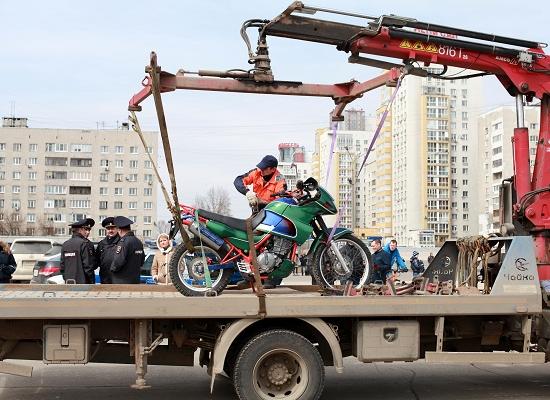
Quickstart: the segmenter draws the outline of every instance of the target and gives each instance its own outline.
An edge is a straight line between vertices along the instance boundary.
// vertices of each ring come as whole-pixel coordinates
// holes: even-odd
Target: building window
[[[12,193],[17,194],[21,192],[21,187],[18,185],[13,185],[12,188]]]
[[[67,187],[62,185],[46,185],[45,188],[45,193],[48,194],[67,194]]]
[[[143,236],[148,238],[152,236],[152,231],[150,230],[143,230]]]
[[[5,187],[4,185],[0,185],[0,193],[5,193]]]
[[[102,195],[108,195],[108,188],[106,187],[100,187],[99,190],[99,194]]]
[[[130,146],[130,154],[138,154],[138,147],[136,146]]]
[[[151,146],[147,146],[146,151],[148,154],[153,154],[153,148]]]
[[[90,181],[92,178],[92,173],[89,171],[71,171],[70,181],[71,180]]]
[[[124,164],[123,166],[123,160],[115,160],[115,167],[118,168],[123,168]]]
[[[130,169],[137,169],[138,167],[138,160],[130,160],[129,165]]]
[[[107,159],[101,159],[100,162],[100,167],[104,167],[104,168],[109,166],[109,160]]]
[[[0,151],[5,151],[6,149],[6,143],[0,143]]]
[[[12,209],[15,209],[17,211],[21,209],[21,204],[20,200],[16,199],[14,200],[12,200]]]
[[[87,218],[87,214],[75,213],[76,214],[71,214],[71,222],[76,222],[85,218]],[[100,220],[101,222],[101,219]]]
[[[71,152],[84,152],[88,153],[92,152],[92,145],[90,144],[71,144]]]
[[[144,188],[144,196],[152,196],[152,188]]]
[[[101,147],[100,145],[100,152],[103,154],[105,154],[109,152],[109,146],[102,145]]]
[[[67,179],[67,171],[45,171],[45,178],[48,179]]]
[[[153,175],[151,174],[144,174],[144,181],[147,182],[152,182],[153,180]]]
[[[13,143],[13,151],[16,152],[21,152],[22,145],[20,144],[22,143]]]
[[[100,173],[100,182],[108,182],[109,178],[109,174],[107,173]]]
[[[37,152],[38,150],[38,144],[29,144],[29,152]]]
[[[127,177],[127,181],[132,182],[137,182],[138,178],[138,174],[129,174]]]
[[[90,200],[70,200],[69,207],[72,208],[83,208],[87,209],[90,208]]]
[[[152,217],[150,216],[144,216],[144,224],[152,224]]]
[[[99,204],[99,209],[107,209],[108,207],[108,202],[106,201],[100,201]]]
[[[92,165],[92,159],[90,158],[71,158],[70,163],[71,166],[80,167],[91,167]]]
[[[0,157],[0,165],[5,165],[5,157]]]
[[[129,196],[137,196],[137,188],[129,188],[128,192]]]
[[[36,222],[36,215],[34,214],[27,214],[27,222],[32,223]]]
[[[146,169],[150,169],[152,168],[152,164],[150,160],[146,160],[145,162],[144,160],[144,168]]]
[[[133,223],[136,223],[137,221],[137,216],[128,216],[129,219],[133,221]]]
[[[45,165],[48,166],[67,166],[68,159],[65,157],[46,157],[45,160]]]
[[[102,228],[100,228],[99,231],[99,236],[102,237],[102,236],[106,236],[106,229]]]
[[[118,196],[122,196],[123,194],[123,188],[115,188],[114,191],[114,195]]]
[[[21,172],[19,171],[13,171],[12,174],[12,178],[15,180],[20,180],[21,178]]]
[[[67,144],[55,143],[46,143],[45,146],[45,151],[48,152],[67,152],[68,150],[68,146]]]
[[[123,202],[121,201],[115,201],[114,204],[114,209],[122,209],[123,207]]]
[[[28,204],[27,207],[28,209],[32,209],[36,208],[36,200],[28,200]]]
[[[13,165],[21,165],[21,157],[14,157],[13,160]]]
[[[37,187],[35,186],[28,186],[28,193],[36,193],[37,191]]]
[[[124,147],[122,146],[115,146],[115,153],[118,154],[123,154],[124,152]]]
[[[69,194],[89,195],[90,193],[91,195],[91,187],[89,186],[70,186],[69,189]]]
[[[5,171],[0,171],[0,180],[5,180]]]
[[[152,209],[152,202],[144,202],[144,209],[148,210]]]
[[[128,204],[128,208],[131,209],[137,209],[137,202],[129,202]]]
[[[123,180],[123,174],[117,173],[119,174],[115,174],[115,182],[122,182]]]
[[[28,165],[31,166],[37,165],[37,158],[35,157],[30,157],[28,160]]]
[[[469,230],[469,226],[467,225],[463,225],[463,232],[468,232]]]

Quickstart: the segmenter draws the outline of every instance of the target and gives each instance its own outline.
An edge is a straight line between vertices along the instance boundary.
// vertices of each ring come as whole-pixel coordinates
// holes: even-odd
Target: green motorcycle
[[[288,196],[274,200],[252,218],[253,238],[257,256],[257,263],[262,280],[284,278],[290,275],[298,261],[297,251],[299,246],[312,239],[307,257],[309,270],[316,282],[324,288],[334,289],[351,281],[357,289],[369,281],[372,273],[372,265],[370,252],[365,244],[347,229],[339,228],[335,229],[332,239],[328,241],[332,229],[325,224],[322,215],[336,215],[338,211],[331,195],[312,178],[308,178],[302,185],[304,195],[297,199]],[[242,279],[252,281],[254,272],[251,264],[246,226],[246,221],[182,205],[182,221],[193,234],[194,251],[189,251],[182,243],[176,248],[170,260],[169,269],[172,282],[179,292],[187,296],[198,296],[221,293],[231,281]],[[178,231],[178,227],[173,226],[171,237]]]

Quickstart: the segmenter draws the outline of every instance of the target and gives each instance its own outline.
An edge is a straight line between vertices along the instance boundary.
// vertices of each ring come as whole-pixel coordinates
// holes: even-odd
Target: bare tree
[[[224,188],[218,186],[214,186],[209,189],[204,195],[200,195],[195,197],[195,204],[197,208],[201,208],[215,213],[226,215],[231,215],[231,202],[229,194]]]
[[[160,220],[158,222],[154,223],[154,224],[157,229],[159,234],[164,233],[169,233],[170,231],[171,226],[169,222],[168,221]]]
[[[18,236],[22,234],[23,228],[23,219],[22,215],[16,212],[11,213],[3,216],[3,218],[0,222],[0,233],[6,235]]]
[[[38,219],[38,223],[37,224],[38,228],[38,232],[42,235],[46,236],[50,236],[54,235],[55,231],[53,224],[53,222],[44,218],[42,219]]]

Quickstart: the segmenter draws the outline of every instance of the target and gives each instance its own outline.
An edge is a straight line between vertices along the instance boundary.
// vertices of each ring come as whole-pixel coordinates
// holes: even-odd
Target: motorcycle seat
[[[230,217],[205,210],[199,208],[198,213],[199,215],[204,217],[204,218],[220,222],[232,228],[244,231],[246,231],[246,220]]]

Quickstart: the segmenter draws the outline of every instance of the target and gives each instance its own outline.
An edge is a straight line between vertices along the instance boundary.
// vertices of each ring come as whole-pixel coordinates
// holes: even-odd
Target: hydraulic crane
[[[155,91],[153,81],[157,77],[159,81],[158,92],[182,89],[331,97],[336,104],[332,119],[338,120],[345,106],[368,90],[384,85],[395,84],[400,72],[420,76],[430,76],[440,79],[461,79],[494,74],[511,96],[516,97],[517,126],[513,133],[514,176],[503,181],[501,188],[501,234],[506,235],[532,235],[534,243],[540,282],[550,292],[550,57],[544,53],[545,43],[507,37],[429,23],[395,15],[371,16],[309,6],[297,1],[272,20],[255,19],[246,21],[241,28],[241,34],[248,48],[249,62],[253,66],[250,70],[198,71],[199,77],[190,77],[188,72],[181,70],[175,75],[159,70],[154,52],[149,66],[146,70],[151,75],[143,81],[144,88],[130,100],[129,111],[140,110],[139,103]],[[303,84],[299,82],[276,81],[272,72],[267,43],[268,35],[333,45],[339,50],[350,54],[348,62],[390,70],[377,78],[361,83],[353,81],[334,85]],[[533,102],[536,98],[540,100],[540,129],[533,172],[530,171],[528,130],[524,122],[524,104]],[[310,15],[321,13],[358,18],[366,21],[365,25],[354,25],[314,18]],[[481,72],[457,77],[445,75],[448,65]],[[253,50],[246,31],[255,27],[258,31],[257,48]],[[424,68],[432,64],[443,65],[443,71],[435,75]],[[401,63],[365,57],[364,54],[399,59]],[[160,118],[163,122],[162,107],[155,97]]]

